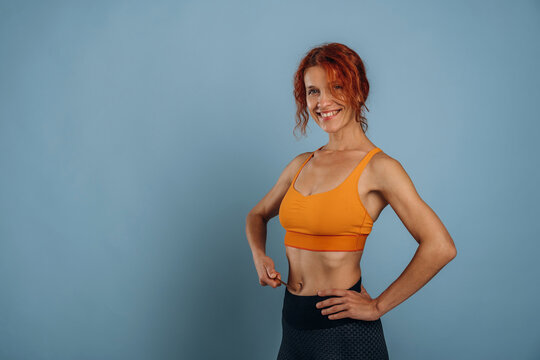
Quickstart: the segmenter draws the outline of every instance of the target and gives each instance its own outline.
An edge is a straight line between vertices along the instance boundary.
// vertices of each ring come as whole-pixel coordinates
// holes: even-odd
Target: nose
[[[330,93],[328,93],[325,91],[321,91],[320,95],[318,98],[318,106],[321,108],[323,108],[330,105],[332,101],[332,97]]]

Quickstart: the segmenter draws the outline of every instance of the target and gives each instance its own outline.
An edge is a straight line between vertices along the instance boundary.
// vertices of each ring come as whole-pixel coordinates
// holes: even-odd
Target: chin
[[[334,133],[338,131],[340,129],[338,128],[331,127],[329,128],[322,128],[322,130],[328,133]]]

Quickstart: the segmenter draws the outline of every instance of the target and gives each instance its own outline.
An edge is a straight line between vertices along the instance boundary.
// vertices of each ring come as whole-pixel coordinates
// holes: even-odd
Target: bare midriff
[[[288,278],[289,290],[292,294],[302,296],[310,296],[317,295],[317,291],[325,289],[348,289],[357,282],[361,275],[360,262],[363,251],[314,251],[285,246],[289,265],[289,274]]]

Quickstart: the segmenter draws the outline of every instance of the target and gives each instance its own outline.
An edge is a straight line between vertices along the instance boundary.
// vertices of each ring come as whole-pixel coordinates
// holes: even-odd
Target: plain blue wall
[[[292,76],[300,59],[311,47],[326,42],[342,42],[356,50],[365,61],[371,90],[368,101],[369,139],[402,163],[422,197],[440,217],[455,240],[459,255],[421,290],[382,318],[391,359],[540,359],[538,256],[540,248],[538,212],[540,176],[538,162],[540,75],[540,5],[538,1],[379,2],[375,1],[122,1],[4,1],[0,2],[0,359],[275,359],[281,339],[281,308],[284,288],[260,287],[245,234],[245,215],[275,183],[284,166],[298,153],[313,150],[326,143],[327,135],[311,122],[308,137],[298,141],[293,137],[294,111]],[[389,206],[380,217],[368,241],[362,263],[364,285],[374,298],[396,279],[411,260],[417,244]],[[267,251],[285,278],[287,273],[282,227],[276,217],[268,225]]]

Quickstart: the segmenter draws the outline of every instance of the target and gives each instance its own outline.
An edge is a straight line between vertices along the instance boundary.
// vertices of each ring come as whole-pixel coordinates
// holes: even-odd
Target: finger
[[[348,305],[344,304],[339,304],[341,305],[336,305],[329,308],[328,308],[321,310],[321,314],[324,315],[328,315],[336,313],[344,310],[348,310]]]
[[[261,285],[266,286],[270,286],[275,287],[274,284],[275,284],[274,279],[272,279],[267,276],[266,276],[260,280],[261,284]]]
[[[320,309],[329,307],[329,306],[337,304],[341,304],[344,303],[343,297],[336,297],[328,299],[316,303],[316,307]]]
[[[265,265],[265,269],[267,270],[267,274],[270,278],[274,278],[276,275],[276,271],[272,268],[270,268]]]
[[[361,292],[363,296],[364,295],[371,299],[371,297],[368,293],[367,291],[363,286],[362,284],[361,288]]]
[[[350,317],[349,311],[347,310],[332,314],[327,317],[331,320],[335,320],[339,319],[346,318]]]

